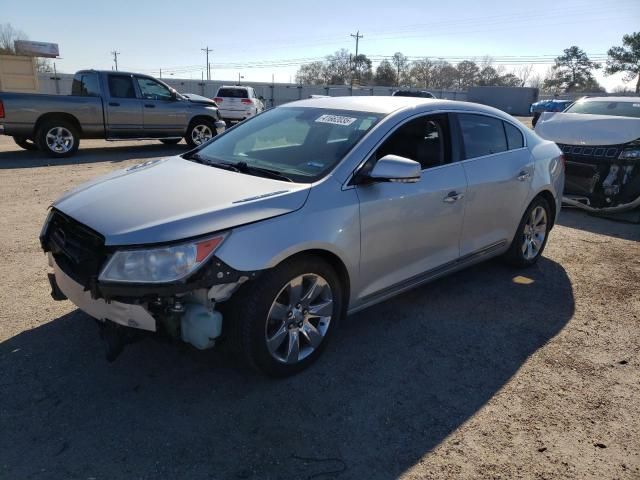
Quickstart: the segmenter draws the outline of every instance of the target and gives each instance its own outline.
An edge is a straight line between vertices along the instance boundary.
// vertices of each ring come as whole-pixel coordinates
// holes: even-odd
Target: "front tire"
[[[207,119],[197,119],[192,121],[188,128],[185,136],[185,140],[190,147],[196,147],[208,141],[216,136],[217,132],[214,121]]]
[[[505,255],[505,259],[511,264],[517,267],[527,267],[536,263],[542,254],[546,245],[552,222],[551,211],[549,204],[543,197],[536,197],[528,207],[519,225],[515,236],[509,249]]]
[[[75,126],[71,123],[65,120],[46,120],[39,128],[36,136],[38,147],[49,156],[55,158],[63,158],[71,156],[78,150],[79,144],[79,134]]]
[[[29,151],[34,151],[38,150],[38,146],[36,144],[31,138],[19,136],[14,136],[13,139],[16,144],[22,148]]]
[[[262,373],[276,377],[285,377],[297,373],[311,365],[321,355],[343,314],[343,291],[340,279],[332,267],[317,256],[289,260],[260,276],[257,280],[236,294],[224,309],[225,327],[229,332],[234,345],[243,355],[248,363]]]

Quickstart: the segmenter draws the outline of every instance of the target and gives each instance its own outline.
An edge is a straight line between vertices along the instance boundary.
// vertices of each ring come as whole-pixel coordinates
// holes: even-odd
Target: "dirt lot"
[[[350,317],[342,326],[341,334],[313,369],[284,381],[267,380],[237,365],[236,359],[219,352],[196,352],[187,347],[146,340],[129,347],[114,365],[106,364],[95,324],[68,302],[54,302],[49,296],[46,262],[36,240],[49,203],[68,188],[94,176],[145,159],[181,152],[185,147],[166,147],[152,142],[110,145],[97,141],[84,141],[79,154],[68,161],[51,163],[42,155],[20,151],[5,137],[0,137],[0,305],[0,479],[220,478],[372,479],[407,478],[599,478],[640,478],[640,227],[590,217],[566,210],[553,232],[544,258],[534,268],[517,272],[495,260],[446,278]]]

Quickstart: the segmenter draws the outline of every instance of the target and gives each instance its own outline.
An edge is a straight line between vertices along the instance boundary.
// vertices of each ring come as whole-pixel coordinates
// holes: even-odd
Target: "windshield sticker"
[[[314,121],[317,123],[324,123],[344,126],[348,126],[354,123],[358,118],[335,115],[322,115]]]

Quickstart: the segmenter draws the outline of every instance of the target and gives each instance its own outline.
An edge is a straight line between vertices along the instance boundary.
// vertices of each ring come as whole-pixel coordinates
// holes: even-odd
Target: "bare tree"
[[[409,64],[408,60],[406,56],[400,52],[396,52],[391,58],[391,62],[395,68],[397,73],[396,83],[399,87],[403,81],[407,79],[408,75]]]
[[[411,76],[413,82],[420,86],[426,88],[431,85],[432,77],[435,66],[434,62],[426,58],[425,59],[419,60],[414,61],[411,65],[410,71],[409,75]]]
[[[14,44],[15,40],[26,40],[27,38],[24,32],[16,29],[9,23],[0,24],[0,54],[16,55]]]
[[[15,40],[27,40],[28,38],[25,33],[20,30],[15,29],[10,23],[0,24],[0,54],[11,55],[16,55],[15,46]],[[51,72],[52,68],[49,60],[42,58],[35,57],[36,68],[38,72]]]
[[[523,65],[518,67],[514,69],[513,73],[520,81],[520,87],[526,86],[528,81],[532,75],[534,71],[534,66],[531,64],[527,65]]]

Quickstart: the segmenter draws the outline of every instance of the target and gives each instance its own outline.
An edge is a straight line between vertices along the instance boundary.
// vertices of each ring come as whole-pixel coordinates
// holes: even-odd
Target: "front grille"
[[[580,162],[586,160],[592,160],[597,162],[602,161],[610,161],[618,158],[622,150],[622,145],[590,146],[581,146],[562,144],[558,144],[559,148],[561,149],[567,160],[574,160]]]
[[[106,257],[103,237],[97,233],[66,215],[54,209],[51,218],[43,239],[43,245],[46,251],[51,251],[58,266],[68,275],[87,289],[97,276]]]

